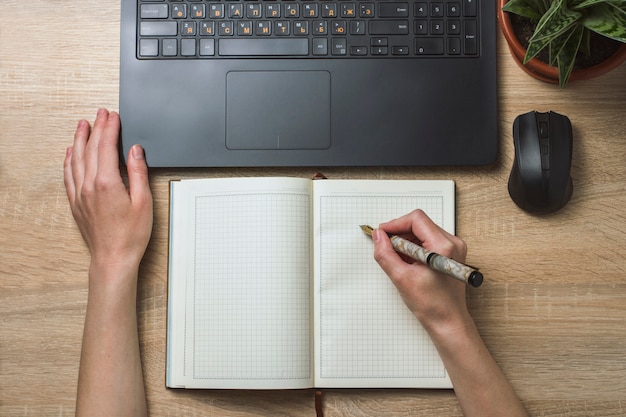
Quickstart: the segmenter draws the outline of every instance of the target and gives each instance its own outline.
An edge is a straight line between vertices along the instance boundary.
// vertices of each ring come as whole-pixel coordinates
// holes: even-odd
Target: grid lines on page
[[[320,370],[322,378],[392,378],[439,377],[445,375],[445,369],[430,338],[403,302],[395,287],[373,259],[373,243],[358,227],[362,224],[368,224],[374,227],[383,222],[402,216],[417,208],[421,208],[437,223],[441,225],[443,217],[443,196],[416,196],[402,195],[380,196],[336,195],[321,197],[320,240],[321,262],[320,281],[320,335],[321,339]]]
[[[194,379],[300,379],[310,377],[310,242],[308,236],[310,221],[310,196],[296,193],[250,193],[197,197],[196,212],[194,303],[195,329],[193,368]]]

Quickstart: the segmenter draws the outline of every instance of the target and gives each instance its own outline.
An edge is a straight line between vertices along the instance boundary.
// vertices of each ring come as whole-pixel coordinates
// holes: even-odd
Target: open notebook
[[[320,180],[316,181],[293,178],[231,178],[175,181],[171,182],[169,293],[166,386],[182,388],[286,389],[319,387],[352,388],[416,387],[449,388],[451,383],[435,348],[427,334],[404,304],[392,283],[373,259],[373,243],[359,228],[360,224],[378,224],[420,208],[447,231],[454,233],[454,183],[450,181]]]

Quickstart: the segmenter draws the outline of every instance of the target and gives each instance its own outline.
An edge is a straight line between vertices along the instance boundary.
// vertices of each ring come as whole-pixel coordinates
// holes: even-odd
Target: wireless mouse
[[[554,212],[563,207],[570,199],[573,189],[572,180],[570,175],[573,141],[571,121],[565,116],[554,112],[541,113],[533,111],[519,116],[515,119],[513,126],[513,132],[515,156],[508,183],[508,191],[513,201],[522,209],[533,214],[544,214]]]

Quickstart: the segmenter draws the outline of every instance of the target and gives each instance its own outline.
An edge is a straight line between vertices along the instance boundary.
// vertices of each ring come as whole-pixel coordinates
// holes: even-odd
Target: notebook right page
[[[315,258],[314,263],[315,367],[316,387],[355,388],[451,388],[451,383],[440,358],[428,335],[405,305],[394,286],[373,258],[373,241],[361,231],[359,225],[368,224],[374,227],[383,222],[402,216],[417,208],[424,210],[433,220],[449,232],[454,234],[454,183],[449,181],[374,180],[314,180],[314,236]]]

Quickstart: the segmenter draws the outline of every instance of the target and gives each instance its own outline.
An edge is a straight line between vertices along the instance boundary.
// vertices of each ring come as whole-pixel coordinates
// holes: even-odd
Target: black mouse
[[[522,209],[533,214],[544,214],[554,212],[563,207],[570,199],[573,189],[572,180],[570,175],[572,156],[573,139],[571,121],[565,116],[554,112],[542,113],[532,111],[521,115],[516,118],[513,125],[513,133],[515,152],[515,157],[508,183],[508,191],[513,201]]]

